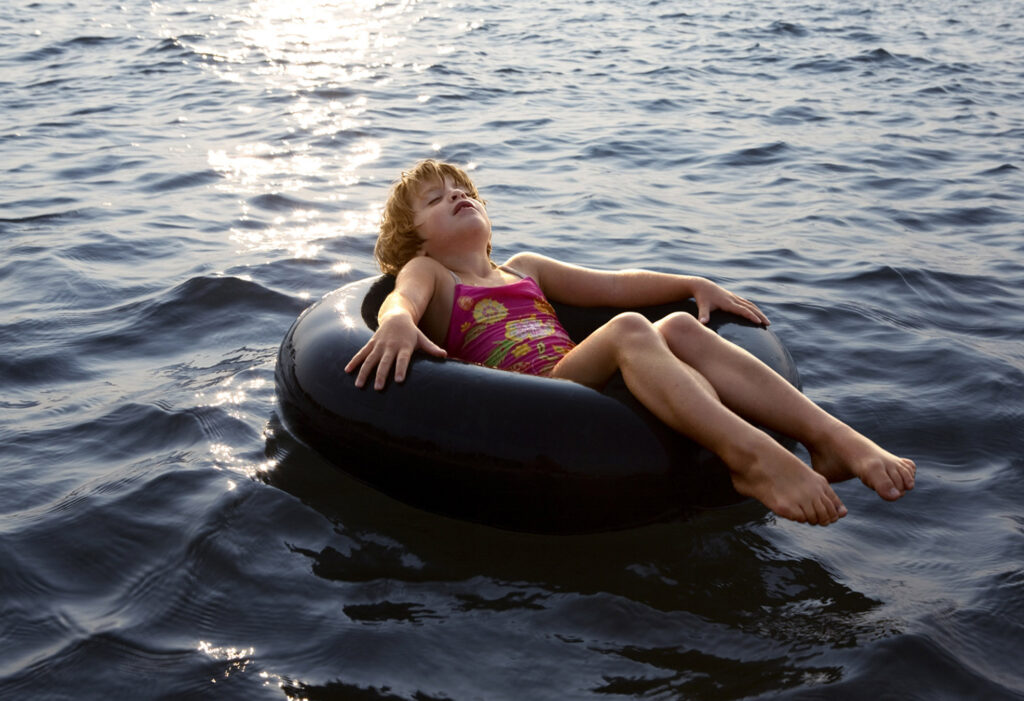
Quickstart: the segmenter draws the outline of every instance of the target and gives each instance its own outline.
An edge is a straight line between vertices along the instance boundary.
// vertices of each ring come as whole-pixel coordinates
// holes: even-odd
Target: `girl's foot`
[[[809,446],[814,470],[830,482],[837,482],[856,477],[879,494],[884,499],[891,501],[898,499],[914,487],[916,467],[912,460],[898,457],[886,451],[869,439],[844,424],[838,423],[825,439],[814,446]]]
[[[763,444],[761,450],[749,455],[749,459],[734,457],[726,461],[730,468],[732,483],[739,493],[756,499],[778,515],[791,520],[818,525],[827,525],[846,515],[847,510],[823,476],[817,473],[769,438],[767,444]]]

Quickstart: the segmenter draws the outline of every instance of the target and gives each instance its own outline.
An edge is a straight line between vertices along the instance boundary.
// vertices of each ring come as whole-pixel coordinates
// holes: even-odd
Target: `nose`
[[[462,197],[467,197],[466,193],[459,187],[453,187],[450,196],[453,201]]]

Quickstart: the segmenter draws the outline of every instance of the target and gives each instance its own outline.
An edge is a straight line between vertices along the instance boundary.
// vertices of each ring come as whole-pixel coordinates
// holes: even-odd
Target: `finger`
[[[766,315],[753,303],[748,300],[741,298],[741,305],[743,308],[744,315],[750,320],[760,324],[767,325],[770,323]]]
[[[698,320],[703,324],[708,324],[710,317],[710,303],[699,299],[698,304]]]
[[[395,381],[399,383],[404,382],[409,364],[411,355],[411,353],[407,351],[400,351],[396,357],[395,362],[394,377]]]
[[[420,339],[419,348],[431,355],[443,358],[447,357],[447,351],[443,348],[429,339],[426,335],[421,332],[420,335]]]
[[[364,387],[369,376],[376,366],[376,363],[372,357],[368,357],[361,364],[355,381],[355,385],[360,388]]]
[[[372,366],[368,363],[364,363],[360,368],[354,383],[356,387],[360,388],[364,387],[372,368]]]
[[[351,373],[354,369],[362,364],[365,357],[369,354],[371,342],[368,342],[349,360],[344,369],[346,373]]]
[[[394,360],[391,353],[387,352],[380,359],[377,369],[374,386],[375,390],[381,390],[384,388]]]
[[[771,323],[767,316],[758,308],[754,305],[752,305],[753,309],[753,319],[761,324],[767,326],[771,324]]]

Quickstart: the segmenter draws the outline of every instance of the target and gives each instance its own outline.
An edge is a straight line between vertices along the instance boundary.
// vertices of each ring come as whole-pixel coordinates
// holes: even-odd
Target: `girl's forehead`
[[[415,190],[418,195],[425,194],[428,190],[443,188],[447,184],[451,184],[451,179],[448,177],[431,177],[422,181],[416,185]]]
[[[454,187],[458,183],[450,176],[446,175],[442,177],[433,177],[426,179],[414,186],[413,190],[415,198],[420,199],[426,196],[433,191],[438,190],[442,190],[446,187]]]

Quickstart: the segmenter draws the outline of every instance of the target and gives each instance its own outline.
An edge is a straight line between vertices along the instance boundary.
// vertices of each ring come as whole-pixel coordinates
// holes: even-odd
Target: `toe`
[[[819,525],[828,525],[836,521],[838,517],[835,506],[830,498],[823,494],[822,496],[815,499],[814,506],[815,513],[817,518],[815,522]]]
[[[867,470],[862,480],[868,487],[873,489],[883,499],[891,501],[901,498],[903,492],[901,486],[903,482],[903,477],[894,465],[886,464],[883,460],[879,460],[872,465],[871,469]]]
[[[915,484],[916,470],[916,465],[912,460],[906,459],[902,459],[901,463],[902,463],[903,482],[906,490],[913,489]]]
[[[897,499],[903,496],[905,492],[909,487],[906,481],[906,475],[899,464],[893,464],[887,467],[887,473],[891,486],[887,488],[886,498],[891,499]]]
[[[848,511],[843,502],[839,499],[838,495],[835,495],[833,503],[835,508],[836,514],[836,520],[846,516]]]

